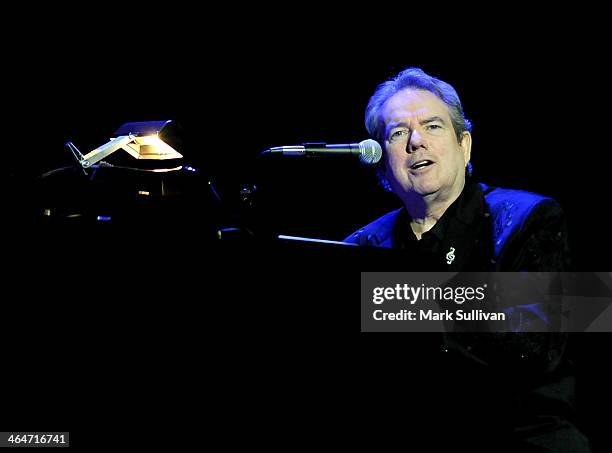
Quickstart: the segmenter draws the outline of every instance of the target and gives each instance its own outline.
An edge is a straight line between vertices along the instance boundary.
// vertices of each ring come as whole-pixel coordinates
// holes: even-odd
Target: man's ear
[[[377,165],[377,168],[385,177],[388,170],[388,166],[386,157],[387,153],[384,140],[380,141],[377,142],[381,144],[382,150],[382,155],[380,160]]]
[[[463,153],[465,163],[466,167],[471,157],[472,138],[470,132],[464,131],[462,134],[461,139],[459,145]]]

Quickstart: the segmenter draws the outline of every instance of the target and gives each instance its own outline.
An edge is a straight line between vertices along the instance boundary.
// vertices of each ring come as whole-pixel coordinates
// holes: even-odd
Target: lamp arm
[[[105,144],[88,153],[79,160],[79,162],[83,168],[88,168],[134,140],[135,136],[131,135],[116,137]]]

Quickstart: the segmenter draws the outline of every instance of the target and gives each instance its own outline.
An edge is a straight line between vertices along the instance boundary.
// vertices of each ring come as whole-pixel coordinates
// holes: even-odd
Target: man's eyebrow
[[[434,122],[439,122],[443,124],[446,124],[445,120],[442,117],[438,116],[434,116],[423,119],[420,123],[422,125],[423,125]]]
[[[442,117],[438,116],[434,116],[423,119],[418,123],[422,125],[428,124],[434,122],[439,122],[443,124],[446,124],[446,122]],[[391,129],[399,127],[410,128],[409,124],[405,122],[392,122],[387,125],[386,130],[391,130]]]
[[[392,122],[387,125],[386,130],[390,130],[394,128],[400,127],[409,128],[409,124],[404,122]]]

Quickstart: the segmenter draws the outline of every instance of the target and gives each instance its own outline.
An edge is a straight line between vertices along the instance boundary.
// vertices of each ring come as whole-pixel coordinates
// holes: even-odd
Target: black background
[[[489,52],[462,57],[459,51],[434,57],[368,48],[340,37],[286,40],[270,32],[234,43],[217,36],[192,37],[189,41],[142,40],[132,43],[115,40],[83,47],[72,37],[37,43],[35,57],[24,49],[15,57],[22,68],[9,91],[17,93],[7,110],[14,131],[6,140],[18,142],[8,155],[6,168],[20,180],[72,162],[72,156],[62,145],[70,139],[85,153],[106,142],[111,134],[124,122],[174,119],[184,128],[184,153],[188,161],[210,175],[229,204],[235,200],[241,183],[256,183],[260,193],[260,206],[269,222],[280,233],[339,239],[398,204],[378,188],[372,173],[353,162],[317,162],[287,159],[261,163],[256,157],[265,147],[322,141],[330,143],[358,142],[366,137],[362,113],[376,85],[408,66],[418,66],[454,85],[474,126],[472,159],[477,179],[490,184],[533,191],[557,198],[566,210],[574,252],[579,268],[605,269],[611,249],[602,220],[608,194],[607,92],[605,86],[609,71],[600,60],[539,46],[494,48]]]
[[[398,204],[378,187],[372,172],[354,163],[289,159],[261,162],[256,156],[265,147],[320,141],[331,143],[358,142],[366,137],[362,113],[376,85],[408,66],[418,66],[452,84],[460,94],[467,117],[473,121],[473,160],[476,178],[494,185],[533,191],[557,198],[565,209],[577,269],[587,271],[608,270],[612,247],[608,232],[609,74],[603,59],[570,49],[571,37],[517,40],[495,41],[487,31],[466,39],[453,38],[440,45],[412,29],[401,38],[365,37],[363,30],[348,26],[335,33],[327,32],[335,23],[315,21],[290,27],[270,27],[259,21],[230,27],[213,15],[200,16],[181,28],[176,13],[165,18],[160,11],[145,32],[135,34],[124,22],[62,21],[43,28],[32,22],[28,28],[34,38],[6,51],[12,64],[6,80],[5,196],[18,201],[41,172],[73,163],[63,143],[71,139],[84,153],[105,142],[114,130],[127,121],[174,119],[183,126],[186,159],[209,175],[229,205],[235,204],[241,183],[257,183],[259,206],[268,226],[278,233],[340,239]],[[192,306],[170,313],[171,327],[150,323],[162,316],[132,293],[127,299],[111,278],[95,279],[96,294],[108,294],[107,298],[75,294],[70,288],[55,288],[59,298],[40,295],[29,306],[25,282],[12,295],[16,314],[37,320],[33,327],[24,322],[7,334],[7,349],[41,357],[43,367],[28,367],[25,373],[4,373],[18,390],[4,419],[22,427],[31,419],[43,429],[54,423],[91,433],[119,418],[121,427],[131,426],[124,409],[129,407],[136,418],[164,425],[170,412],[196,430],[202,417],[188,417],[186,412],[211,406],[219,424],[235,423],[241,402],[265,407],[266,396],[251,397],[263,389],[276,401],[273,386],[288,392],[316,384],[350,401],[343,381],[365,386],[359,379],[370,364],[358,362],[361,352],[375,347],[366,339],[351,340],[357,327],[317,326],[315,314],[306,314],[296,328],[274,326],[249,304],[247,320],[219,306],[233,299],[231,289],[244,299],[254,284],[276,310],[284,309],[280,302],[318,295],[318,301],[330,301],[349,292],[358,298],[359,275],[337,269],[333,278],[310,271],[284,285],[268,276],[287,263],[269,263],[260,255],[255,264],[267,270],[244,277],[240,267],[229,265],[219,290],[210,288],[192,269],[189,274],[200,309],[223,313],[223,322],[214,326]],[[607,334],[580,339],[584,426],[602,446],[607,434],[594,408],[610,406],[610,394],[598,370],[610,348]],[[62,257],[56,262],[70,272],[81,263]],[[195,256],[202,269],[216,266],[203,256]],[[320,344],[330,344],[331,352],[320,355]],[[220,393],[221,404],[211,404],[213,393]],[[61,322],[45,326],[44,315]],[[244,413],[255,419],[259,411],[251,408]],[[279,411],[292,411],[290,405],[273,406]],[[473,47],[490,40],[488,47],[477,51]],[[34,390],[34,396],[20,399],[26,390]],[[390,345],[379,339],[376,348]],[[579,48],[594,42],[586,38]],[[312,371],[317,362],[325,369]],[[289,313],[299,314],[294,303]]]
[[[263,164],[255,158],[265,147],[321,141],[332,143],[358,142],[366,137],[362,111],[377,84],[412,64],[448,81],[458,89],[467,115],[474,123],[473,161],[477,179],[490,184],[538,192],[558,199],[566,209],[572,243],[579,267],[604,269],[611,249],[605,237],[605,221],[594,221],[605,208],[608,191],[606,90],[596,84],[605,82],[607,70],[588,61],[569,64],[516,59],[449,63],[416,58],[392,58],[383,54],[357,60],[353,55],[327,49],[327,53],[310,57],[300,52],[271,51],[262,43],[260,49],[247,49],[240,53],[262,51],[261,59],[231,60],[231,49],[222,55],[205,53],[186,61],[176,58],[132,57],[94,53],[63,54],[49,66],[41,65],[21,96],[11,119],[17,123],[19,146],[9,154],[9,166],[14,174],[27,176],[72,163],[72,155],[62,145],[70,139],[85,153],[102,144],[123,122],[174,119],[184,128],[186,160],[210,174],[229,203],[236,197],[241,183],[257,183],[271,223],[283,233],[339,239],[398,203],[383,194],[370,173],[352,162],[273,161]],[[170,50],[162,48],[160,53],[167,56]]]

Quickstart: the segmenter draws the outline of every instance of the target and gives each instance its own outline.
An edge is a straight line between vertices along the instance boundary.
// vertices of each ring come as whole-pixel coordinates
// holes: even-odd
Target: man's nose
[[[410,153],[414,152],[423,147],[424,147],[424,143],[422,137],[418,131],[413,130],[410,134],[408,139],[406,148],[406,152]]]

